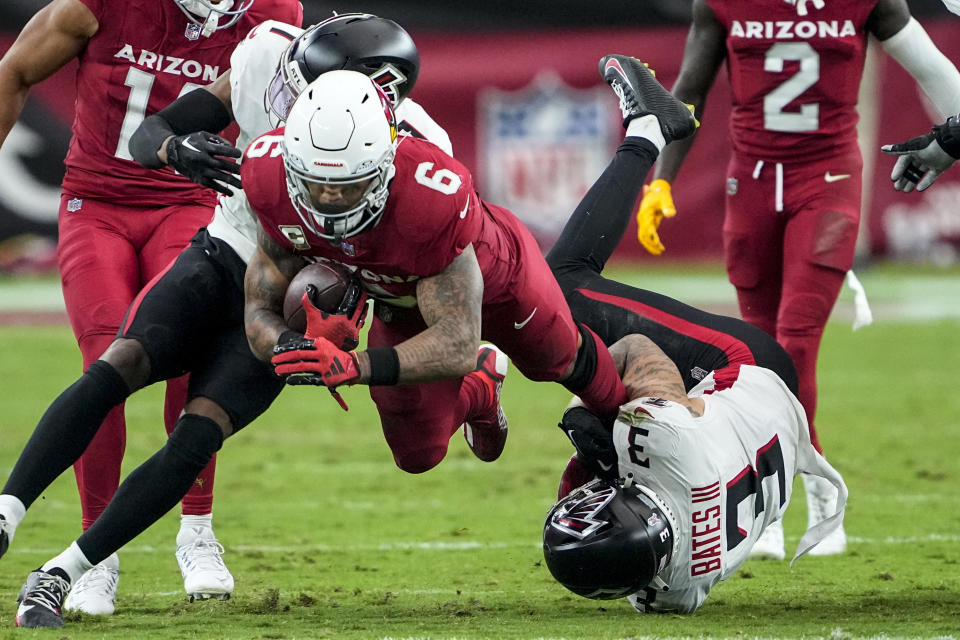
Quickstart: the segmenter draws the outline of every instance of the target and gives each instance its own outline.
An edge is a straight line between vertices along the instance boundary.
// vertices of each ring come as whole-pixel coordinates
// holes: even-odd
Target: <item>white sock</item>
[[[0,494],[0,513],[12,526],[15,530],[25,516],[26,508],[20,499],[8,494]],[[12,541],[13,534],[11,531],[10,537]]]
[[[212,513],[204,515],[181,515],[181,524],[177,539],[178,546],[192,542],[195,538],[212,536]]]
[[[71,584],[76,582],[84,573],[93,567],[93,566],[80,549],[76,542],[73,542],[65,551],[45,563],[40,569],[47,572],[54,568],[58,568],[64,571],[70,578]]]
[[[666,143],[660,128],[659,118],[652,114],[647,115],[632,119],[627,126],[626,131],[626,136],[631,137],[640,137],[648,140],[657,147],[658,151],[662,151]]]

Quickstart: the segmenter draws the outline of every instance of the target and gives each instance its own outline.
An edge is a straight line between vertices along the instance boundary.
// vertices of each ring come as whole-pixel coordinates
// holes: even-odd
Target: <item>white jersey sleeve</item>
[[[423,107],[416,103],[412,99],[406,98],[395,111],[401,131],[426,139],[439,147],[446,153],[451,156],[453,155],[452,144],[446,131],[430,117]]]
[[[265,93],[276,72],[280,57],[290,43],[304,31],[300,28],[284,23],[270,20],[262,23],[250,31],[246,38],[236,47],[231,57],[231,105],[235,119],[240,129],[236,145],[242,150],[255,138],[275,128],[279,124],[266,105]],[[228,243],[245,262],[249,262],[256,248],[257,220],[242,190],[234,190],[234,196],[221,196],[208,230],[211,235]]]
[[[240,129],[237,145],[242,150],[255,138],[279,126],[277,119],[270,113],[265,100],[265,93],[277,70],[281,55],[295,38],[302,34],[304,30],[288,24],[271,20],[258,24],[235,49],[231,56],[231,101],[234,117]]]

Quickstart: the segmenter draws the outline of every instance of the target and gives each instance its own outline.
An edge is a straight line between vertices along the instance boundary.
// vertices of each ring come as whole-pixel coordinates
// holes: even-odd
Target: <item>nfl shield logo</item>
[[[341,247],[342,251],[348,256],[355,257],[355,246],[345,241],[341,241]]]
[[[188,40],[195,41],[200,38],[202,29],[201,25],[193,23],[187,25],[185,32],[185,36]]]
[[[555,240],[567,219],[597,177],[609,162],[611,153],[618,141],[620,118],[606,85],[584,90],[573,89],[552,72],[538,76],[528,87],[512,92],[491,89],[481,95],[479,109],[480,182],[487,198],[510,209],[547,245]]]
[[[78,198],[73,198],[67,202],[66,208],[68,212],[74,212],[79,211],[82,207],[82,199]]]

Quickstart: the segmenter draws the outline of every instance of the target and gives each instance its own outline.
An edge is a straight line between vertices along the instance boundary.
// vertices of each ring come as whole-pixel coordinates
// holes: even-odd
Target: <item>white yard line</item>
[[[332,545],[322,543],[290,545],[227,545],[227,552],[246,553],[300,553],[309,552],[342,553],[365,551],[395,552],[400,551],[450,552],[515,549],[519,548],[538,549],[542,547],[542,542],[532,540],[528,542],[484,542],[474,541],[452,542],[402,541],[392,543]],[[890,536],[879,538],[848,535],[848,542],[853,544],[876,545],[898,545],[922,543],[960,543],[960,534],[938,534],[935,533],[917,536]],[[12,554],[56,555],[63,548],[24,547],[14,546],[7,553]],[[129,545],[121,550],[122,553],[170,553],[171,549],[167,546],[159,547],[148,545]],[[798,536],[786,536],[785,541],[795,543],[800,540]]]

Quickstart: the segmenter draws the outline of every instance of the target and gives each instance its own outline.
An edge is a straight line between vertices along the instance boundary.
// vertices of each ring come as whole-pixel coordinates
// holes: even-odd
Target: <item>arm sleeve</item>
[[[885,51],[899,63],[915,80],[937,109],[943,118],[956,114],[960,108],[960,73],[954,65],[934,44],[925,29],[912,17],[901,30],[881,43]]]
[[[163,141],[171,135],[182,135],[199,131],[220,132],[233,121],[226,107],[217,96],[201,87],[186,94],[155,114],[147,117],[134,132],[128,144],[132,158],[145,167],[155,169],[163,166],[156,153]]]

